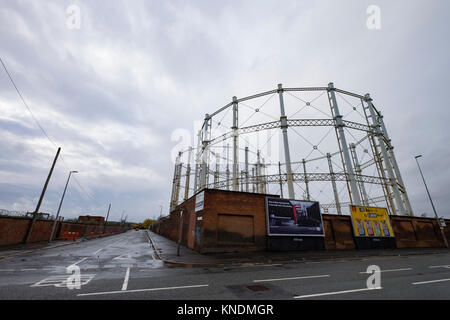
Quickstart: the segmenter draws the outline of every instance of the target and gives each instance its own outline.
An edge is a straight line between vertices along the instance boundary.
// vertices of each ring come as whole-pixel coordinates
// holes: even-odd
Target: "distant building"
[[[102,216],[93,216],[87,215],[85,216],[79,216],[78,218],[78,222],[96,222],[100,223],[104,222],[104,219],[106,219]]]

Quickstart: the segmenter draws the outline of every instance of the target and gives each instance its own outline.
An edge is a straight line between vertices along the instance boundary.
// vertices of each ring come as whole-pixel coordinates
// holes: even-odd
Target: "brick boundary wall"
[[[19,217],[0,217],[0,247],[5,246],[19,244],[23,243],[28,229],[31,222],[31,218]],[[64,232],[79,232],[79,237],[89,237],[92,231],[96,237],[100,232],[107,233],[111,232],[118,233],[128,230],[129,226],[112,225],[108,225],[89,223],[65,222],[57,222],[53,239],[59,239],[63,236]],[[53,220],[36,220],[34,227],[30,236],[29,243],[48,241],[50,236],[51,230],[53,224]]]
[[[247,251],[266,251],[265,232],[265,195],[261,194],[206,189],[204,210],[200,212],[194,212],[195,196],[180,204],[171,214],[152,226],[153,231],[178,243],[181,207],[185,209],[183,224],[182,244],[201,253],[214,252]],[[435,218],[400,216],[390,216],[391,223],[395,236],[395,241],[397,248],[409,248],[444,247],[444,242],[437,222]],[[236,216],[242,215],[253,216],[254,222],[254,235],[255,241],[254,245],[241,245],[227,246],[220,243],[219,229],[221,225],[220,216],[224,213]],[[352,250],[356,249],[351,220],[349,215],[322,214],[325,233],[325,250]],[[197,243],[195,228],[198,216],[202,216],[200,237],[201,241]],[[444,231],[450,243],[450,219],[445,219],[446,225]],[[241,230],[242,236],[246,234],[245,230]],[[233,229],[228,223],[225,227]],[[237,226],[240,219],[236,219]]]

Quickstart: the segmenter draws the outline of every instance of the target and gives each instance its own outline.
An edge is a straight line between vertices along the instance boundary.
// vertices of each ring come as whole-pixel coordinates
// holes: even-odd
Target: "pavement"
[[[310,261],[335,260],[344,259],[358,259],[368,257],[427,255],[431,254],[450,253],[450,249],[444,248],[415,248],[375,250],[353,250],[309,251],[266,252],[268,251],[254,252],[218,253],[200,254],[190,249],[180,245],[180,251],[178,256],[178,244],[171,240],[161,236],[151,231],[147,231],[149,239],[152,243],[155,250],[158,254],[158,256],[167,266],[192,267],[212,267],[234,265],[267,264],[276,263],[290,263]]]

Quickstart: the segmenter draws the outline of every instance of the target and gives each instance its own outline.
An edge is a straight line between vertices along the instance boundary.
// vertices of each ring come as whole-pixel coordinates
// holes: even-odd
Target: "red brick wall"
[[[266,246],[266,225],[265,202],[265,195],[261,194],[238,192],[228,191],[206,190],[205,197],[205,206],[203,212],[203,226],[202,235],[201,252],[225,252],[249,250],[250,251],[261,250],[265,250]]]
[[[154,231],[172,240],[177,242],[179,237],[180,211],[184,209],[182,244],[187,246],[189,239],[196,244],[192,248],[202,253],[213,252],[248,251],[255,251],[265,250],[267,246],[266,239],[266,228],[265,195],[250,193],[208,189],[205,193],[204,211],[194,212],[195,206],[195,195],[178,206],[169,216],[153,226]],[[403,216],[391,216],[392,227],[396,237],[397,248],[412,247],[443,247],[444,243],[436,220],[432,218],[409,217]],[[342,250],[355,249],[351,220],[351,216],[322,214],[325,231],[325,250]],[[189,232],[189,222],[192,218],[197,224],[201,222],[201,238],[200,245],[197,245],[195,232]],[[448,239],[450,242],[450,220],[446,220],[447,226],[445,230]],[[197,216],[202,216],[202,222],[197,221]]]
[[[23,243],[31,221],[29,218],[17,217],[0,217],[0,246],[19,244]],[[73,223],[67,222],[58,222],[55,231],[54,239],[60,238],[64,232],[79,232],[80,237],[89,236],[90,231],[97,235],[101,229],[104,232],[119,232],[127,229],[127,227],[117,226],[103,226],[96,224]],[[28,243],[44,241],[48,241],[53,223],[53,221],[45,220],[36,220]]]
[[[353,238],[353,233],[350,216],[340,215],[335,215],[323,214],[322,217],[324,225],[325,233],[325,246],[326,250],[353,249],[355,249],[355,244]]]
[[[17,244],[23,242],[31,220],[17,217],[0,217],[0,246],[5,245],[10,245]]]
[[[397,248],[420,247],[440,247],[444,246],[444,243],[439,226],[435,218],[428,218],[414,217],[414,218],[402,216],[391,216],[391,221],[396,240]],[[448,241],[450,241],[450,228],[449,224],[450,220],[446,220],[446,227],[444,231],[446,234]]]

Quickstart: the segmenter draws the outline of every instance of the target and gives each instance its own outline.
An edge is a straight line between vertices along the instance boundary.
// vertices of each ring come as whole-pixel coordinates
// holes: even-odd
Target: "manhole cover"
[[[253,291],[263,291],[270,290],[266,287],[261,285],[250,285],[252,286],[247,286],[247,288]]]

